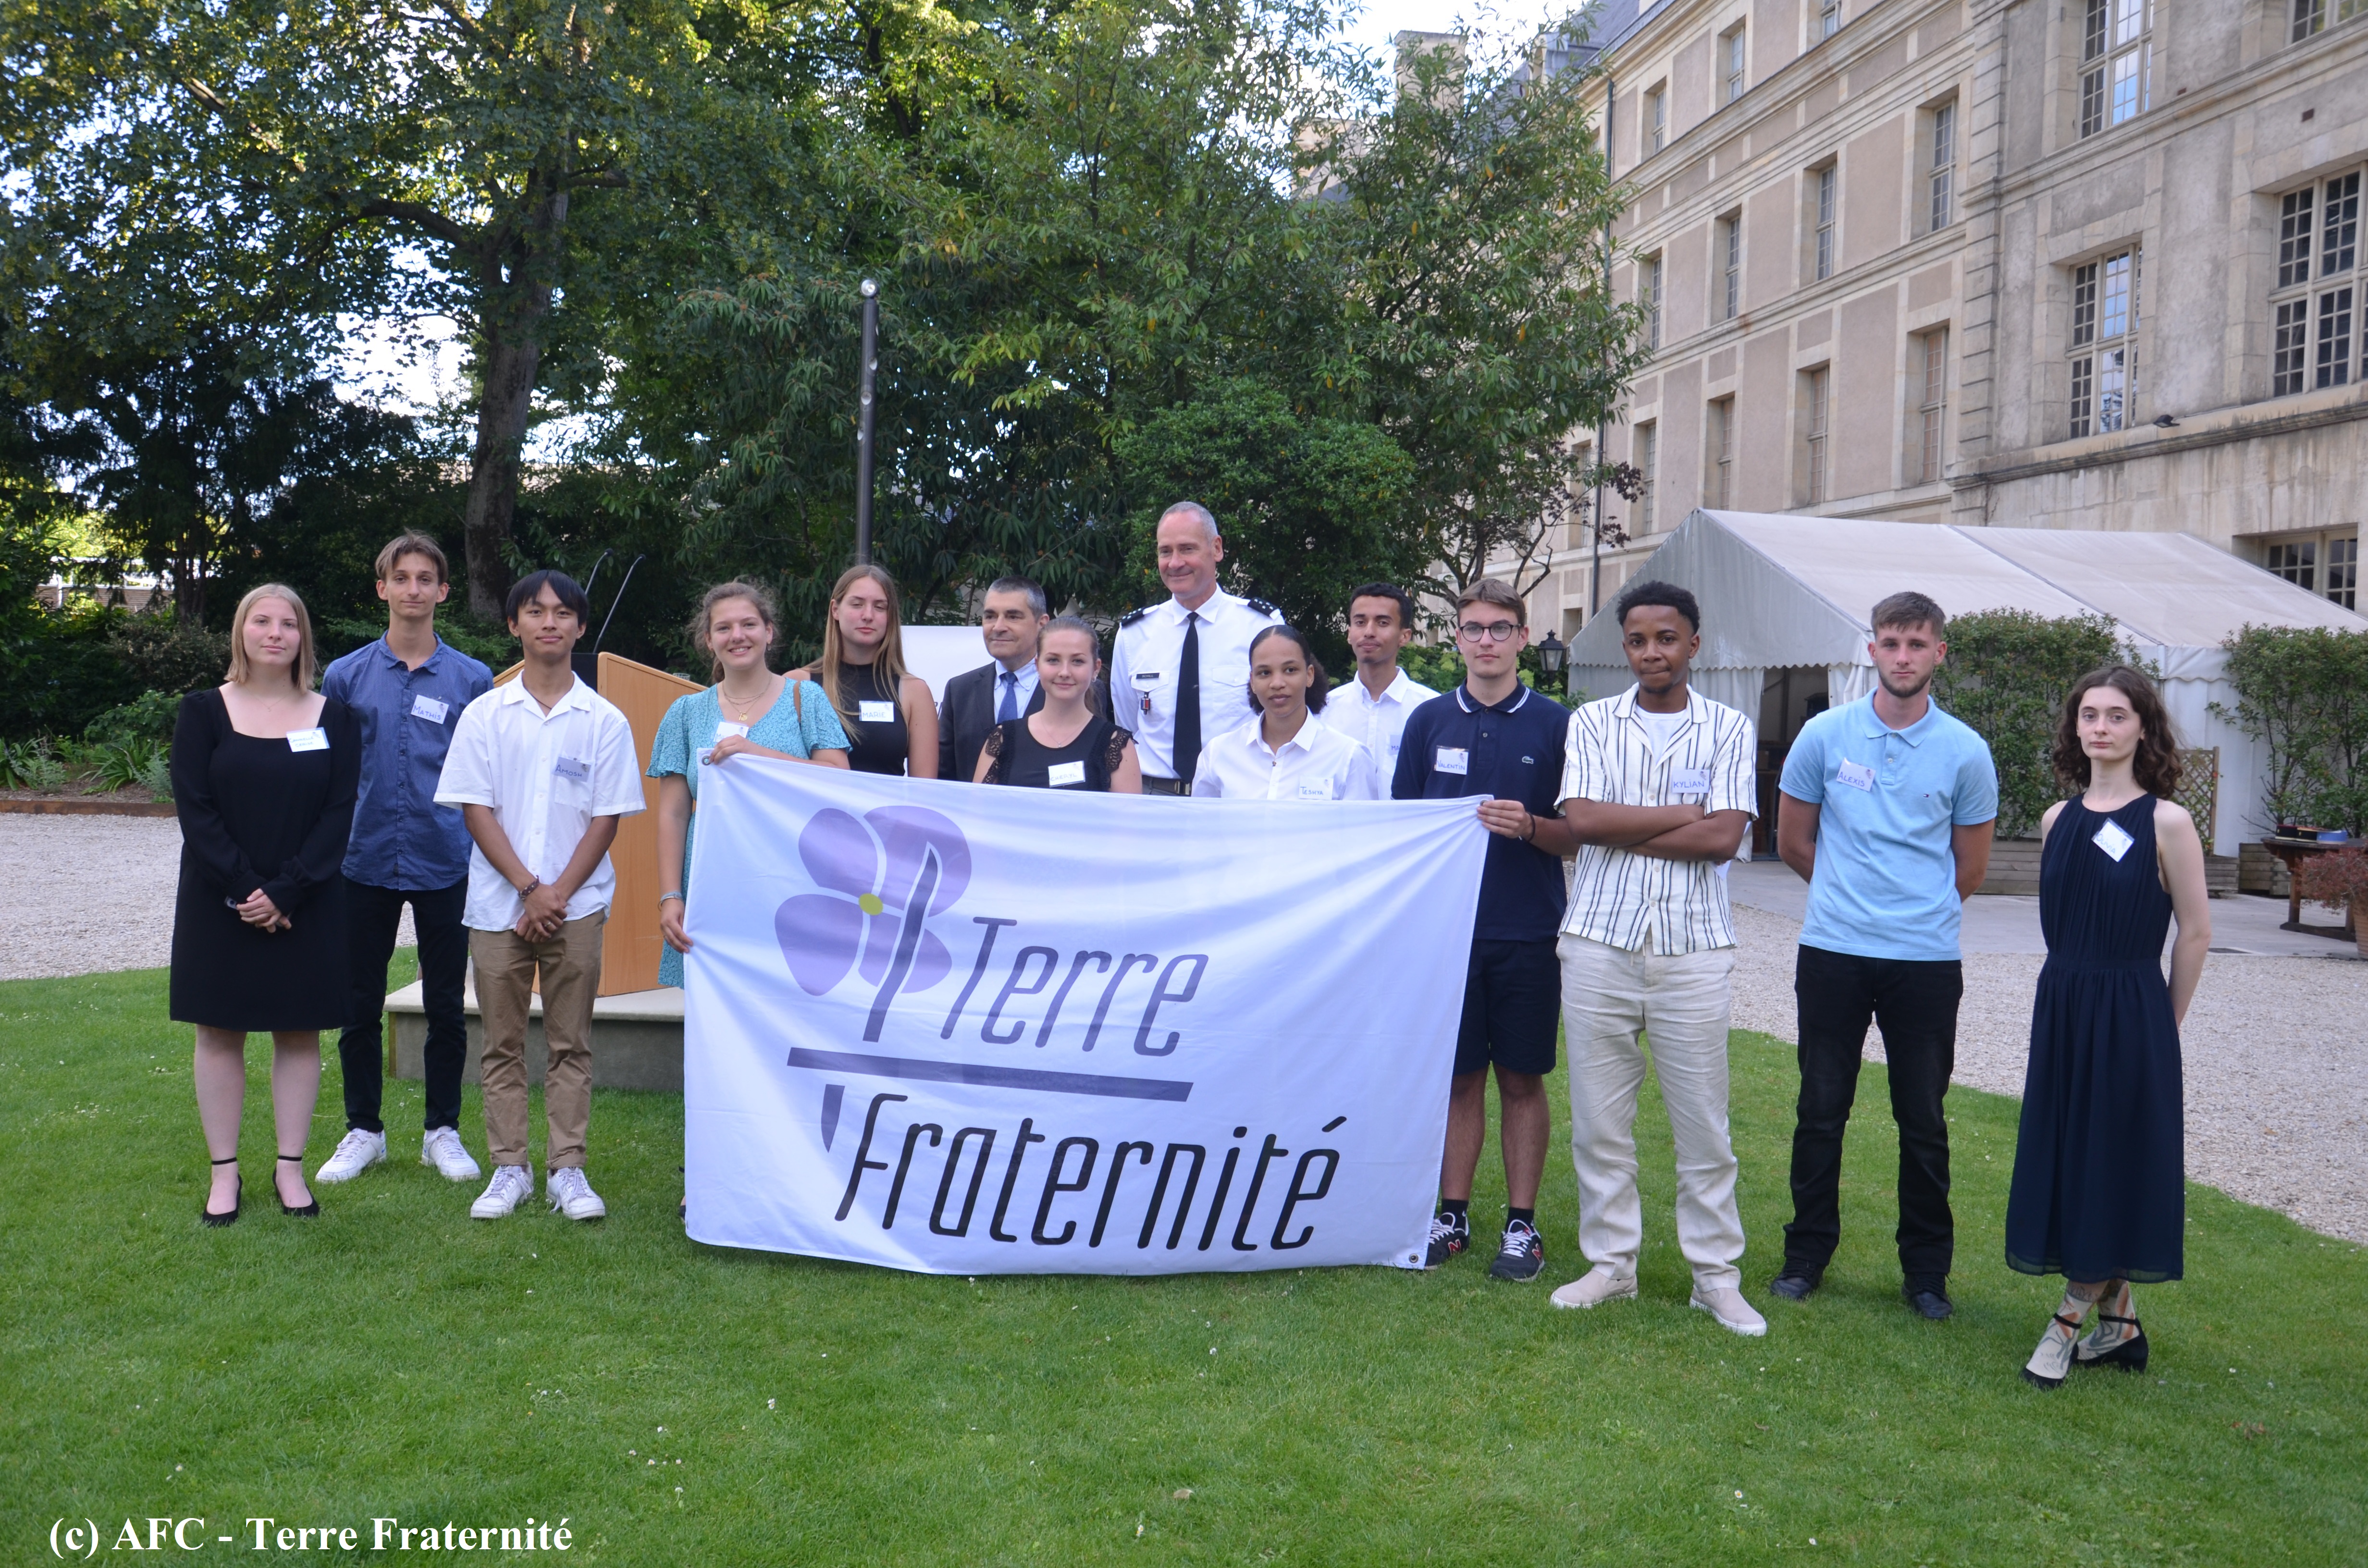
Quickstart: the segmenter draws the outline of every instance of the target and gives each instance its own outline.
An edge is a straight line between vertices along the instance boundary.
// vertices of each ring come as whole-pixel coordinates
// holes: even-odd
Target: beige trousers
[[[1672,1128],[1677,1176],[1676,1221],[1680,1249],[1700,1289],[1738,1288],[1745,1241],[1736,1198],[1736,1163],[1729,1138],[1727,1044],[1733,949],[1665,956],[1621,949],[1566,933],[1559,941],[1572,1111],[1572,1144],[1581,1206],[1580,1247],[1589,1262],[1627,1277],[1635,1274],[1643,1238],[1634,1124],[1646,1062],[1639,1035],[1649,1038],[1653,1065]]]
[[[484,1034],[481,1071],[484,1119],[491,1156],[496,1166],[529,1165],[529,1098],[525,1051],[531,994],[539,968],[548,1058],[545,1073],[546,1168],[584,1167],[588,1128],[591,1066],[589,1034],[600,968],[605,910],[564,923],[557,936],[532,942],[512,931],[470,930],[470,948]]]

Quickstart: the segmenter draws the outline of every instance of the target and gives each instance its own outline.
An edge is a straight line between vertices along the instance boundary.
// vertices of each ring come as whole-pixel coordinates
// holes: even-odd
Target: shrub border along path
[[[188,1031],[165,1021],[161,971],[0,983],[0,1559],[45,1561],[52,1521],[205,1516],[209,1541],[265,1516],[287,1525],[510,1525],[568,1518],[578,1561],[632,1564],[1170,1562],[1757,1562],[1816,1552],[1865,1563],[2357,1562],[2368,1518],[2361,1346],[2368,1345],[2368,1257],[2271,1213],[2192,1188],[2189,1281],[2140,1292],[2157,1358],[2145,1377],[2095,1372],[2044,1396],[2015,1377],[2057,1291],[1998,1262],[2016,1106],[1962,1087],[1952,1093],[1960,1240],[1954,1322],[1926,1325],[1897,1302],[1883,1069],[1866,1068],[1845,1178],[1846,1242],[1824,1290],[1804,1307],[1770,1300],[1763,1286],[1780,1255],[1793,1070],[1789,1049],[1738,1032],[1733,1059],[1750,1291],[1772,1323],[1766,1340],[1735,1339],[1692,1311],[1672,1239],[1667,1121],[1648,1088],[1640,1121],[1648,1230],[1642,1301],[1579,1314],[1550,1311],[1546,1291],[1578,1272],[1570,1167],[1552,1159],[1543,1209],[1550,1267],[1537,1286],[1491,1285],[1481,1252],[1429,1275],[1366,1268],[1160,1278],[932,1278],[696,1246],[677,1225],[680,1100],[610,1090],[596,1095],[591,1171],[612,1217],[576,1226],[534,1208],[499,1224],[467,1220],[470,1194],[416,1165],[417,1086],[390,1086],[391,1165],[324,1195],[321,1221],[281,1218],[268,1191],[268,1051],[252,1050],[245,1219],[218,1233],[196,1224],[205,1173],[190,1096]],[[340,1128],[333,1054],[311,1157],[323,1158]],[[1474,1213],[1491,1233],[1502,1215],[1491,1144]],[[390,1562],[396,1555],[313,1551],[289,1560]],[[462,1129],[482,1157],[482,1122],[472,1089]]]

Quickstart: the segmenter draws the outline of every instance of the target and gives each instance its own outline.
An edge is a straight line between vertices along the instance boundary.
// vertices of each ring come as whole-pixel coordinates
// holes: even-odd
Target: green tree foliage
[[[2064,796],[2050,761],[2056,724],[2079,676],[2123,657],[2113,621],[2094,615],[2051,619],[2029,611],[1991,610],[1952,618],[1947,629],[1948,655],[1934,676],[1933,694],[1943,708],[1979,733],[1990,748],[1999,780],[1998,835],[2008,837],[2031,836],[2048,806]]]
[[[2268,748],[2268,771],[2262,800],[2268,817],[2250,824],[2265,832],[2283,823],[2368,832],[2368,635],[2319,629],[2248,626],[2223,644],[2228,655],[2228,676],[2239,698],[2232,712],[2216,708]]]

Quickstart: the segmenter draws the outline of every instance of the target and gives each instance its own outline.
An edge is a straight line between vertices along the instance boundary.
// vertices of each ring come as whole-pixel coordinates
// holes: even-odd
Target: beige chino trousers
[[[495,1166],[529,1165],[529,1104],[526,1047],[532,987],[539,968],[548,1053],[545,1087],[547,1131],[546,1169],[585,1166],[591,1084],[590,1028],[601,963],[605,909],[563,924],[556,937],[533,942],[511,931],[470,930],[469,937],[484,1040],[481,1072],[484,1121],[491,1157]]]
[[[1581,1206],[1580,1248],[1588,1261],[1623,1277],[1635,1275],[1643,1239],[1634,1124],[1646,1062],[1639,1034],[1650,1040],[1652,1062],[1671,1124],[1676,1160],[1678,1239],[1699,1290],[1738,1289],[1745,1240],[1735,1195],[1737,1168],[1729,1136],[1727,1047],[1734,949],[1670,955],[1625,950],[1565,933],[1559,940],[1572,1112],[1572,1144]]]

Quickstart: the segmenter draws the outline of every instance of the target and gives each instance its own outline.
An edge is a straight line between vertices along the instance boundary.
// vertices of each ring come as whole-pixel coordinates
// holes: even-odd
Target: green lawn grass
[[[575,1560],[627,1564],[1185,1562],[1750,1563],[1804,1552],[1872,1563],[2360,1562],[2368,1552],[2362,1379],[2368,1257],[2268,1212],[2194,1189],[2188,1282],[2139,1292],[2156,1358],[2146,1377],[2090,1372],[2045,1395],[2016,1379],[2057,1291],[1998,1261],[2016,1111],[2010,1100],[1954,1091],[1959,1253],[1954,1321],[1928,1325],[1898,1302],[1882,1070],[1866,1070],[1844,1188],[1846,1242],[1823,1291],[1805,1306],[1770,1301],[1763,1286],[1780,1255],[1793,1072],[1786,1047],[1738,1033],[1732,1052],[1750,1292],[1772,1321],[1764,1341],[1736,1339],[1693,1311],[1671,1235],[1668,1127],[1650,1092],[1640,1119],[1649,1224],[1641,1302],[1577,1314],[1549,1310],[1547,1290],[1577,1272],[1573,1177],[1558,1153],[1543,1199],[1549,1271],[1527,1288],[1490,1284],[1483,1254],[1429,1274],[1364,1268],[1149,1279],[928,1278],[693,1245],[676,1221],[682,1109],[673,1096],[598,1094],[590,1171],[611,1210],[604,1224],[572,1224],[534,1205],[505,1223],[472,1223],[465,1190],[416,1165],[417,1085],[390,1085],[391,1165],[324,1195],[319,1222],[285,1220],[270,1200],[266,1050],[251,1051],[246,1218],[224,1232],[197,1225],[205,1170],[189,1083],[188,1031],[165,1020],[164,974],[0,983],[0,1562],[48,1561],[52,1522],[205,1516],[207,1552],[253,1558],[250,1516],[290,1526],[570,1521]],[[312,1153],[323,1158],[342,1127],[333,1059]],[[1492,1233],[1503,1198],[1492,1142],[1474,1216]],[[484,1152],[473,1089],[462,1131]]]

